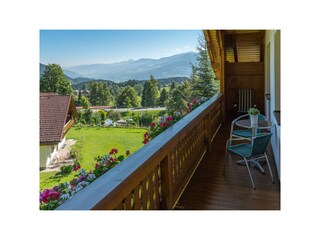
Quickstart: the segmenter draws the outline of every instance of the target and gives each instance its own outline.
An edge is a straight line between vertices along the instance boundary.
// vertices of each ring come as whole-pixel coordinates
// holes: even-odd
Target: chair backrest
[[[239,89],[238,96],[238,113],[242,113],[247,112],[249,108],[253,107],[254,94],[254,90],[250,89]]]
[[[260,155],[265,153],[263,152],[265,152],[271,137],[272,133],[265,133],[267,134],[262,134],[257,136],[253,138],[252,145],[253,145],[252,150],[252,156],[255,156]]]

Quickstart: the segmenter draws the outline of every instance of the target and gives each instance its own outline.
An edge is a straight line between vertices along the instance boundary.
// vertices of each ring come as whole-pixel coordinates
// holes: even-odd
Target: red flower
[[[163,122],[159,124],[161,125],[159,126],[163,127],[163,128],[167,126],[167,123]]]
[[[95,169],[96,169],[100,166],[99,165],[97,162],[95,165]]]
[[[166,121],[172,121],[172,117],[170,116],[169,115],[166,119]]]
[[[150,127],[155,127],[155,123],[153,122],[151,122],[150,125]]]
[[[129,154],[130,156],[130,151],[128,149],[126,152],[127,157]]]
[[[148,139],[146,137],[143,142],[145,144],[149,143],[148,142]]]

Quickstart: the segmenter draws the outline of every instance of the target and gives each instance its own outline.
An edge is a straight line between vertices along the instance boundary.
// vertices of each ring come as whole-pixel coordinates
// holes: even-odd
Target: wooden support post
[[[161,163],[160,168],[161,166],[161,197],[162,199],[160,204],[160,208],[163,209],[171,210],[173,207],[173,196],[172,177],[172,168],[171,155],[171,151],[167,156]]]
[[[212,139],[211,132],[212,132],[211,129],[212,129],[211,124],[211,114],[209,110],[209,113],[206,115],[205,120],[205,137],[207,145],[208,152],[211,152],[211,137]]]

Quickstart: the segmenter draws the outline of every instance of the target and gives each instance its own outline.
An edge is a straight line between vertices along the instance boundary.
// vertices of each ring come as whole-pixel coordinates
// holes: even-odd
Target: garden
[[[110,152],[110,149],[117,149],[120,154],[125,155],[125,152],[128,150],[132,153],[136,151],[143,146],[143,135],[146,130],[138,128],[117,128],[93,127],[87,126],[89,127],[74,127],[67,133],[67,139],[76,139],[77,141],[71,151],[71,156],[80,164],[81,168],[88,170],[94,169],[96,163],[95,158],[99,156],[102,156]],[[68,182],[74,178],[76,173],[66,169],[65,171],[55,172],[40,172],[40,190],[51,188],[61,183]]]

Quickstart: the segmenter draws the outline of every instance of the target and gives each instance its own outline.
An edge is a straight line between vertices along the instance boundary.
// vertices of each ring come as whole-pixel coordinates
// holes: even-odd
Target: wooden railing
[[[207,151],[210,150],[210,144],[219,128],[224,118],[224,96],[220,94],[213,97],[166,130],[125,160],[102,176],[57,208],[57,210],[88,210],[125,209],[129,210],[142,209],[173,209],[175,205],[192,176],[198,165]]]

